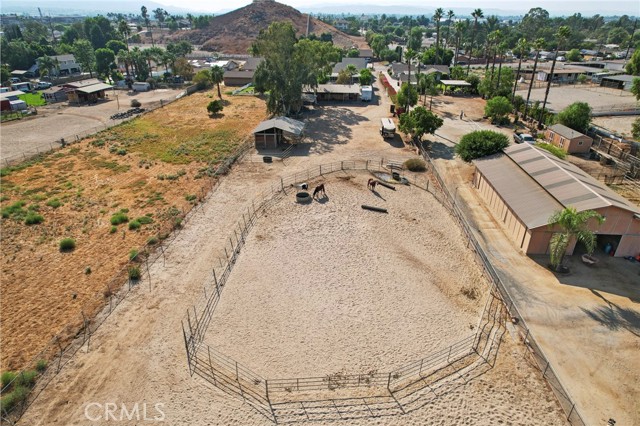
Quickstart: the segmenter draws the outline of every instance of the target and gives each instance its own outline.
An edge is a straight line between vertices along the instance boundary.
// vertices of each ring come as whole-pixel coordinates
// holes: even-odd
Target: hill
[[[221,52],[232,54],[246,54],[249,48],[261,30],[265,29],[273,22],[282,21],[291,22],[296,31],[298,36],[306,35],[308,31],[319,36],[323,33],[332,33],[334,44],[341,47],[348,47],[361,44],[362,40],[348,35],[327,24],[320,21],[289,6],[270,0],[254,0],[251,4],[225,14],[214,17],[207,28],[180,32],[175,35],[174,39],[185,39],[196,45],[202,45],[202,50]]]

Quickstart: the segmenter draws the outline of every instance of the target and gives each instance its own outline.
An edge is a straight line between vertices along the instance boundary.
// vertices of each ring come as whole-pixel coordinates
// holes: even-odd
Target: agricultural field
[[[150,249],[178,225],[186,212],[204,196],[214,182],[213,171],[218,164],[236,150],[265,115],[264,102],[254,97],[225,98],[225,111],[211,119],[205,107],[214,95],[209,92],[194,94],[134,120],[98,134],[81,142],[14,167],[2,169],[1,212],[0,230],[3,237],[0,265],[3,277],[1,289],[3,304],[0,316],[3,327],[3,349],[0,361],[0,371],[30,366],[37,354],[58,334],[63,345],[75,335],[85,316],[91,319],[103,305],[111,290],[105,286],[118,273],[121,277],[120,284],[127,282],[127,268],[139,268],[130,264],[130,258],[141,258],[135,253]]]

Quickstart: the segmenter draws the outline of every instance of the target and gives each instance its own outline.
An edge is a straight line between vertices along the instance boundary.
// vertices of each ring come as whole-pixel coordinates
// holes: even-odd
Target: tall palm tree
[[[54,58],[47,55],[45,55],[37,59],[38,68],[41,76],[51,75],[52,70],[57,70],[59,66],[58,58]],[[56,71],[56,75],[58,74]]]
[[[408,48],[405,53],[405,57],[408,67],[408,80],[409,90],[411,87],[411,61],[415,58],[417,54],[413,49],[409,48]],[[410,96],[407,96],[407,101],[406,110],[404,111],[408,112],[409,110],[409,100]]]
[[[527,38],[520,38],[517,42],[516,46],[515,46],[514,50],[519,56],[519,61],[512,94],[512,98],[511,100],[513,105],[515,98],[515,94],[520,76],[521,67],[522,61],[523,56],[529,52],[530,46],[526,39]]]
[[[595,219],[601,225],[606,219],[594,210],[589,210],[578,212],[575,207],[566,207],[566,208],[551,215],[548,220],[549,228],[557,225],[561,228],[561,232],[554,233],[550,241],[550,259],[553,269],[557,271],[560,267],[568,246],[570,242],[574,239],[584,244],[590,256],[595,249],[597,239],[595,232],[588,228],[588,223],[591,219]]]
[[[502,64],[504,60],[504,56],[506,52],[507,48],[507,43],[503,41],[498,44],[498,50],[499,58],[500,62],[499,62],[496,87],[496,92],[499,89],[501,80],[501,72]]]
[[[445,47],[446,49],[450,44],[451,28],[453,20],[454,16],[455,18],[455,14],[452,9],[447,12],[447,18],[448,24],[446,40]]]
[[[130,74],[129,69],[129,65],[131,62],[131,54],[132,53],[127,50],[123,49],[118,52],[117,57],[118,62],[120,62],[124,63],[127,77],[131,76],[133,74]]]
[[[220,87],[220,83],[223,83],[224,69],[219,66],[213,66],[210,71],[211,79],[212,83],[216,85],[217,87],[218,95],[220,99],[222,99]]]
[[[150,29],[151,24],[150,21],[149,17],[148,10],[145,6],[141,6],[141,15],[144,21],[147,28],[147,32],[149,33],[151,38],[152,46],[155,46],[153,38],[153,34]]]
[[[542,38],[537,38],[534,43],[534,47],[536,54],[533,68],[531,78],[529,85],[525,107],[523,116],[526,121],[527,115],[532,87],[533,87],[533,83],[535,79],[535,75],[539,58],[540,52],[545,45],[545,40]]]
[[[457,60],[459,52],[460,44],[462,36],[463,36],[465,25],[463,22],[459,21],[454,25],[455,39],[455,43],[454,64],[458,65],[457,64]]]
[[[480,8],[476,8],[472,14],[471,14],[474,19],[474,23],[472,36],[471,40],[470,51],[468,55],[467,75],[469,75],[470,71],[470,67],[471,57],[473,53],[475,38],[477,30],[477,22],[479,18],[483,18],[484,16],[483,12]]]
[[[121,35],[124,40],[127,47],[127,51],[129,48],[129,38],[131,34],[131,30],[128,25],[126,21],[123,19],[119,21],[118,26],[118,31]]]
[[[357,67],[353,64],[348,64],[346,67],[346,71],[349,73],[350,77],[350,84],[353,84],[353,75],[357,73]]]
[[[538,121],[539,121],[539,127],[541,127],[544,113],[553,77],[553,75],[560,47],[566,42],[571,35],[571,29],[567,26],[560,26],[556,34],[556,38],[557,44],[554,56],[546,90],[545,95],[544,101],[540,113]]]
[[[435,60],[435,64],[438,64],[440,44],[440,31],[441,21],[444,15],[444,11],[441,7],[435,10],[433,17],[436,27],[436,41]]]
[[[492,87],[493,83],[495,67],[498,45],[501,40],[501,34],[500,30],[496,30],[487,35],[487,42],[489,47],[488,50],[493,50],[493,59],[491,72],[490,83],[490,87]],[[488,69],[488,61],[485,70],[485,79],[486,77],[486,72]]]

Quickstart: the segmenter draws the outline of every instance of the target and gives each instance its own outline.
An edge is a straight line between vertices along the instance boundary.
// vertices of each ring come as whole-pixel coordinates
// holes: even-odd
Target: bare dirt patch
[[[256,98],[232,98],[220,118],[210,119],[205,108],[211,94],[198,93],[129,123],[15,169],[3,169],[2,190],[2,250],[0,260],[3,306],[0,313],[3,335],[1,370],[24,367],[59,332],[64,340],[72,337],[82,322],[82,312],[90,319],[105,302],[106,283],[128,263],[130,251],[145,245],[150,238],[162,239],[211,186],[210,170],[238,145],[264,116],[264,104]],[[61,253],[58,243],[63,238],[75,238],[76,250]],[[25,216],[39,214],[44,219],[41,224],[25,225]],[[126,215],[129,221],[113,226],[111,219],[117,212]],[[130,223],[139,218],[142,223],[139,229],[130,229]],[[224,144],[214,137],[206,135],[229,135]],[[164,137],[147,142],[153,136],[149,132],[160,132]],[[121,283],[127,280],[124,272]]]

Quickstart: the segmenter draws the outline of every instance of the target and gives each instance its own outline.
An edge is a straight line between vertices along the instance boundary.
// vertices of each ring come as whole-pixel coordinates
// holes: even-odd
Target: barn
[[[580,211],[595,210],[606,218],[601,226],[594,221],[590,224],[591,230],[596,232],[599,249],[611,244],[615,256],[637,256],[640,252],[640,209],[577,167],[529,144],[511,145],[501,153],[475,160],[474,185],[497,220],[503,224],[515,244],[526,254],[548,254],[550,238],[556,230],[548,226],[548,218],[555,212],[571,206]],[[576,245],[574,241],[569,245],[568,254],[573,254]]]
[[[274,149],[283,143],[291,142],[295,143],[302,139],[305,126],[303,122],[286,117],[280,116],[262,122],[254,129],[255,145],[256,149]]]

